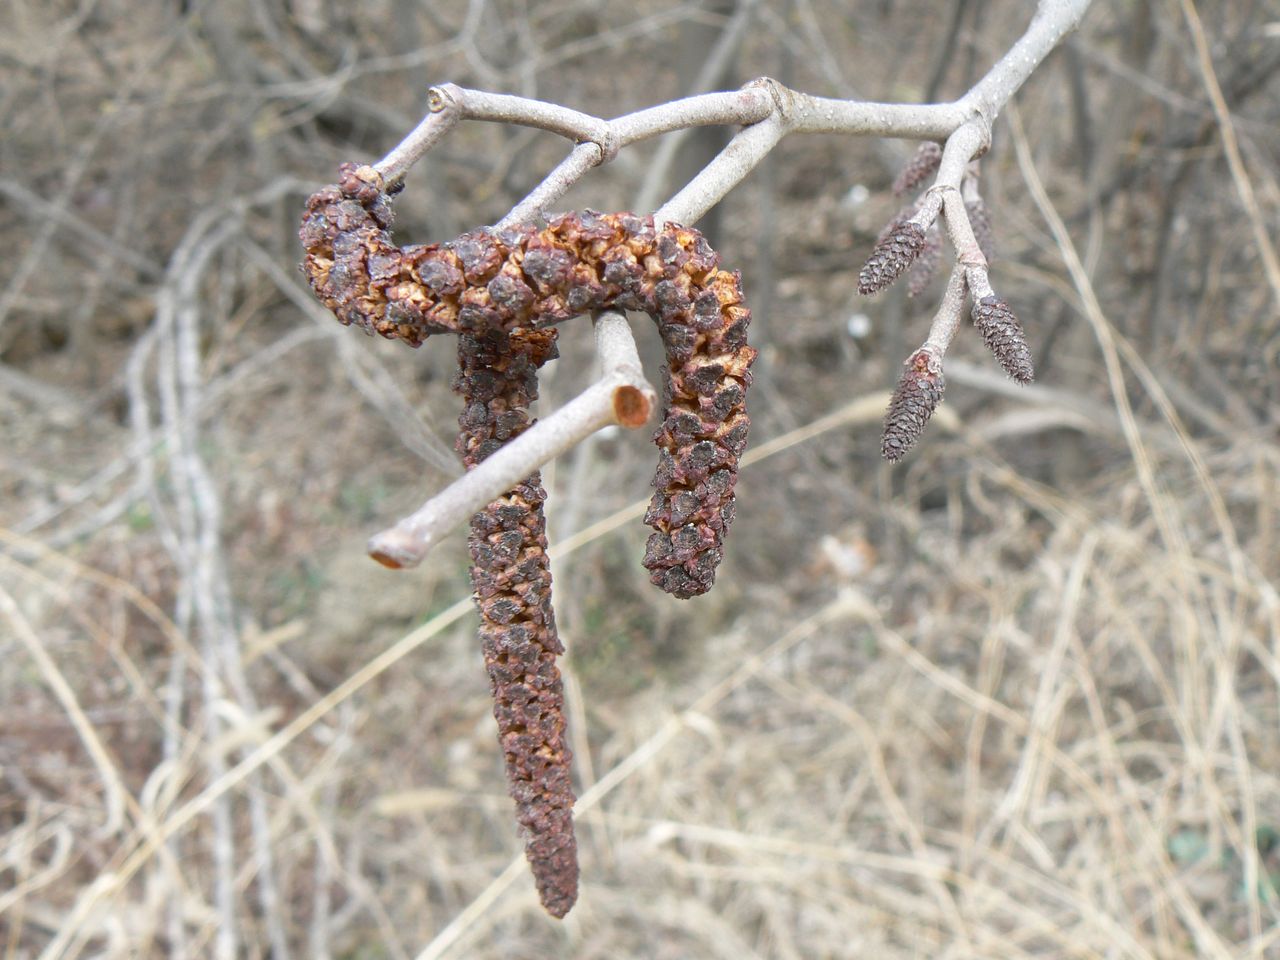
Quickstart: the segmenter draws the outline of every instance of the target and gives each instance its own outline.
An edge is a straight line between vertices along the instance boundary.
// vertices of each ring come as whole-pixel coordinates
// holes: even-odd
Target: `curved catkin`
[[[526,225],[493,231],[474,231],[446,244],[396,247],[390,238],[391,204],[381,176],[371,167],[345,164],[339,182],[310,196],[299,235],[307,252],[302,266],[315,293],[344,323],[417,346],[430,334],[503,332],[546,327],[579,314],[605,308],[644,311],[656,320],[666,351],[666,414],[654,438],[660,449],[655,492],[646,520],[655,530],[646,547],[645,562],[654,583],[678,597],[693,597],[709,589],[722,554],[723,537],[733,517],[738,464],[748,431],[745,397],[756,352],[745,340],[750,314],[743,302],[739,275],[719,269],[719,258],[698,231],[671,223],[656,231],[651,217],[587,212],[566,214],[542,229]]]
[[[551,602],[551,582],[543,506],[546,494],[536,473],[472,517],[469,540],[475,598],[481,621],[479,636],[489,678],[510,794],[516,805],[518,821],[525,833],[526,853],[542,903],[551,915],[562,918],[576,901],[578,881],[577,851],[572,816],[571,753],[566,742],[562,684],[555,658],[563,652]],[[457,448],[468,470],[529,426],[528,408],[537,396],[536,369],[556,355],[554,330],[468,334],[459,336],[459,369],[452,385],[464,400]]]

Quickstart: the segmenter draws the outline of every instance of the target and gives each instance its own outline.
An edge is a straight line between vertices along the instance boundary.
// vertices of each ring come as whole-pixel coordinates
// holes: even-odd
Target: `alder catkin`
[[[1034,366],[1030,349],[1026,341],[1023,328],[1006,302],[993,295],[987,295],[973,305],[972,319],[988,348],[1011,378],[1022,384],[1030,383],[1034,378]]]
[[[940,359],[929,350],[919,349],[904,363],[904,371],[894,392],[887,411],[882,439],[882,454],[885,460],[896,463],[918,442],[926,424],[942,400],[945,383]]]
[[[974,236],[984,256],[989,263],[994,259],[995,249],[993,228],[989,212],[985,202],[980,197],[966,201],[965,206],[966,210]]]
[[[869,295],[880,292],[894,281],[918,258],[925,246],[925,230],[912,220],[897,223],[883,234],[859,273],[858,288],[860,294]]]
[[[914,154],[898,175],[891,188],[895,196],[902,196],[922,183],[939,168],[942,156],[942,148],[938,143],[931,141],[923,141]]]
[[[908,295],[913,298],[918,296],[926,290],[942,258],[943,242],[939,225],[935,222],[926,233],[925,244],[918,258],[908,271]]]
[[[338,182],[309,197],[299,236],[307,250],[303,268],[315,293],[342,322],[417,346],[429,335],[542,328],[586,312],[608,308],[644,311],[656,320],[666,352],[666,413],[654,439],[660,449],[654,496],[646,520],[655,530],[646,547],[645,563],[655,584],[681,598],[699,595],[711,587],[734,510],[733,491],[749,425],[744,403],[756,352],[745,340],[751,313],[743,303],[739,274],[719,269],[719,258],[698,231],[671,223],[656,231],[651,217],[587,212],[566,214],[540,229],[527,224],[497,231],[476,230],[445,244],[395,247],[388,232],[392,214],[382,178],[373,167],[344,164]]]
[[[543,507],[546,495],[537,472],[472,517],[470,528],[471,576],[481,622],[479,637],[491,688],[509,790],[525,839],[526,855],[543,905],[554,917],[563,917],[577,900],[578,866],[572,815],[574,800],[561,678],[555,659],[563,653],[551,601],[551,580]],[[537,395],[536,369],[556,355],[555,330],[466,333],[459,335],[459,369],[452,385],[464,402],[456,448],[469,470],[530,426],[528,411]]]

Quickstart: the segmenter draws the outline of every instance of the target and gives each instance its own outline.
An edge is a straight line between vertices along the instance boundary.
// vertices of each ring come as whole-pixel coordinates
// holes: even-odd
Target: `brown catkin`
[[[994,235],[991,218],[985,202],[980,197],[966,201],[965,206],[975,238],[984,256],[989,264],[994,258],[995,252]]]
[[[739,274],[719,269],[719,258],[698,231],[671,223],[656,231],[651,217],[586,212],[563,215],[542,229],[527,225],[494,231],[475,230],[449,243],[397,248],[390,239],[391,208],[382,178],[372,167],[344,164],[339,182],[310,196],[299,234],[307,253],[302,267],[315,293],[343,322],[416,346],[431,334],[539,329],[583,313],[610,307],[648,312],[656,321],[666,350],[666,414],[654,438],[660,449],[655,492],[646,520],[654,529],[644,559],[653,582],[679,597],[695,596],[710,589],[734,508],[733,491],[749,425],[744,401],[756,352],[746,341],[750,312],[743,303]]]
[[[973,305],[972,318],[986,345],[1010,377],[1021,384],[1031,383],[1034,378],[1034,366],[1032,356],[1021,325],[1006,302],[993,295],[987,295]]]
[[[551,581],[543,507],[546,495],[536,472],[472,518],[469,539],[475,600],[481,619],[479,638],[488,675],[509,788],[525,838],[526,853],[542,903],[551,915],[562,918],[577,900],[578,866],[572,815],[571,753],[567,745],[562,685],[555,658],[563,653],[551,601]],[[536,369],[556,355],[555,330],[466,333],[459,336],[459,369],[453,385],[464,401],[457,447],[468,470],[530,426],[528,410],[537,395]]]
[[[894,392],[887,411],[882,439],[882,456],[888,461],[897,462],[918,442],[926,424],[942,400],[945,383],[940,359],[927,349],[919,349],[904,363],[904,371]]]
[[[925,141],[920,144],[910,161],[905,165],[892,185],[892,190],[895,196],[900,196],[915,188],[938,169],[942,155],[942,148],[937,142]]]
[[[914,221],[906,220],[898,223],[882,235],[859,274],[858,287],[860,295],[869,295],[880,292],[892,283],[913,263],[925,247],[925,230]]]
[[[925,244],[918,259],[908,270],[908,295],[913,298],[918,296],[926,290],[942,258],[943,243],[940,229],[936,221],[926,233]]]

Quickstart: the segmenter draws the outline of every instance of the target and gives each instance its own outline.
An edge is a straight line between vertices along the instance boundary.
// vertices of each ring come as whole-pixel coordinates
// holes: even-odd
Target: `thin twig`
[[[790,132],[827,132],[946,139],[937,178],[913,219],[926,229],[942,210],[970,291],[977,298],[991,295],[986,260],[976,239],[960,189],[971,160],[988,146],[993,116],[1084,13],[1089,0],[1045,0],[1023,36],[974,88],[954,103],[917,105],[856,102],[808,96],[767,78],[754,81],[736,93],[698,95],[608,121],[552,103],[445,84],[430,89],[430,115],[376,167],[389,182],[401,179],[409,166],[461,119],[514,123],[547,130],[578,142],[571,155],[500,222],[505,226],[535,218],[595,164],[609,161],[622,146],[650,136],[702,123],[749,123],[702,171],[654,214],[657,227],[673,221],[691,225],[735,186]],[[606,376],[574,401],[522,435],[394,527],[376,535],[369,543],[370,555],[392,567],[416,565],[446,530],[603,425],[626,420],[618,399],[633,396],[642,398],[646,418],[652,395],[636,387],[644,381],[635,363],[636,381],[606,365]],[[959,321],[955,303],[963,303],[965,282],[955,274],[927,344],[939,361]]]
[[[933,320],[926,340],[922,347],[936,353],[940,357],[944,356],[958,328],[963,315],[966,298],[965,271],[958,263],[951,275],[941,304]]]

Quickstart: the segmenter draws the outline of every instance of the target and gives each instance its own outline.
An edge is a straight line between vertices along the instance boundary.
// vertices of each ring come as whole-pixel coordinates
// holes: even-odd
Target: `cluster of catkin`
[[[646,521],[653,529],[643,557],[652,582],[677,597],[690,598],[711,589],[734,512],[734,489],[749,427],[744,401],[756,352],[746,341],[749,318],[738,274],[719,269],[719,257],[696,230],[628,214],[569,213],[545,225],[473,231],[445,244],[398,246],[391,240],[392,193],[375,167],[343,164],[338,181],[309,197],[299,234],[307,253],[302,267],[315,294],[342,322],[417,347],[433,334],[457,335],[459,368],[453,384],[463,403],[457,449],[469,470],[530,426],[539,368],[556,354],[556,324],[583,313],[610,308],[644,311],[656,321],[665,349],[665,414],[654,438],[660,455]],[[558,656],[564,651],[555,627],[540,475],[535,473],[472,518],[469,541],[480,634],[509,785],[541,900],[549,913],[562,918],[576,900],[579,876],[572,817],[574,800]],[[940,204],[927,202],[928,190],[889,222],[859,275],[859,292],[873,295],[907,273],[911,296],[923,293],[941,258]],[[985,279],[991,252],[990,221],[971,170],[963,184],[966,216],[982,255],[979,272],[965,274],[974,325],[1011,377],[1024,384],[1033,378],[1031,356],[1018,320]],[[946,335],[930,339],[908,359],[887,413],[881,453],[896,462],[914,445],[943,397]],[[901,197],[921,185],[939,167],[941,148],[926,142],[898,178],[893,190]]]
[[[756,352],[746,341],[749,318],[738,274],[719,269],[719,258],[698,231],[627,214],[570,213],[546,225],[474,231],[448,243],[397,247],[391,239],[392,197],[376,168],[344,163],[338,181],[308,198],[299,236],[307,252],[302,267],[315,294],[343,323],[418,347],[429,335],[451,333],[459,337],[459,370],[453,385],[463,400],[458,450],[469,469],[530,426],[529,407],[537,393],[536,370],[555,354],[555,324],[586,312],[610,308],[645,311],[656,321],[666,351],[664,419],[653,438],[660,451],[653,498],[644,520],[653,528],[643,559],[653,583],[679,598],[694,597],[711,589],[734,512],[734,489],[749,427],[744,401]],[[536,474],[476,515],[471,525],[472,578],[509,786],[526,839],[526,850],[545,909],[559,918],[576,900],[578,872],[572,822],[573,797],[557,656],[563,649],[556,634],[542,505],[546,494]]]
[[[988,211],[977,188],[976,164],[971,164],[961,185],[964,211],[982,259],[965,270],[965,286],[973,302],[971,318],[988,348],[1011,378],[1024,385],[1034,378],[1033,360],[1021,325],[1007,303],[993,293],[987,278],[987,264],[993,256],[992,228]],[[913,298],[925,290],[941,259],[942,235],[939,219],[941,205],[924,202],[928,191],[902,209],[885,227],[857,279],[861,295],[877,294],[906,273],[909,293]],[[939,341],[932,338],[908,358],[888,408],[882,440],[882,454],[888,461],[899,461],[919,439],[926,424],[942,400],[944,391],[943,356],[951,335],[948,331]],[[895,195],[903,196],[921,185],[939,168],[943,149],[934,142],[923,143],[892,185]]]

